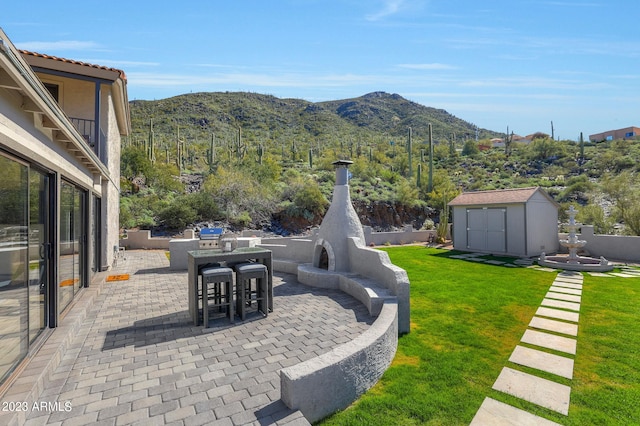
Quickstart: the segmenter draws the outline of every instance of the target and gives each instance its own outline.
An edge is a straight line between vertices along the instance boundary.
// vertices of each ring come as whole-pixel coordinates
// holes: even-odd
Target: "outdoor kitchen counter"
[[[189,312],[195,325],[200,325],[200,311],[198,270],[200,266],[210,263],[218,263],[230,265],[244,262],[253,261],[261,263],[267,267],[268,273],[268,305],[269,311],[273,311],[273,281],[272,252],[268,249],[257,247],[240,247],[232,251],[226,252],[219,249],[209,249],[188,251],[188,284]]]

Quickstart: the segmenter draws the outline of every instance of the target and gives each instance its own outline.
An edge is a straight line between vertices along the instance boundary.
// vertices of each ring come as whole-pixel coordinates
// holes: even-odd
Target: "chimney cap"
[[[349,165],[353,164],[353,161],[347,160],[336,160],[338,161],[334,161],[332,164],[337,167],[342,166],[348,167]]]

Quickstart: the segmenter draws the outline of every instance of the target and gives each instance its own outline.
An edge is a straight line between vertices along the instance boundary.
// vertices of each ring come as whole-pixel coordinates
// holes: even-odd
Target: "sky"
[[[636,21],[640,15],[640,1],[634,0],[231,0],[171,1],[155,0],[59,2],[34,0],[5,2],[0,13],[0,26],[17,48],[120,69],[126,72],[129,100],[157,100],[192,92],[243,91],[267,94],[282,98],[299,98],[314,102],[352,98],[376,91],[395,93],[422,105],[442,109],[481,128],[502,132],[510,131],[523,136],[539,131],[551,134],[552,123],[556,139],[578,140],[582,131],[584,136],[609,130],[640,125],[640,32]]]

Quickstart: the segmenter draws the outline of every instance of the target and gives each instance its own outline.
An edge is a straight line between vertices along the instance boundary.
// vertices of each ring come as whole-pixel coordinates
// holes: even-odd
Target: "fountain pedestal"
[[[613,269],[613,264],[609,262],[603,257],[599,259],[578,255],[578,250],[584,247],[588,243],[584,240],[579,240],[577,236],[576,231],[579,226],[575,221],[575,216],[577,212],[572,205],[567,212],[569,216],[569,222],[567,226],[569,233],[567,239],[559,239],[560,245],[567,248],[569,252],[568,256],[558,255],[546,256],[543,252],[538,260],[539,265],[558,269],[562,269],[576,271],[609,271]]]

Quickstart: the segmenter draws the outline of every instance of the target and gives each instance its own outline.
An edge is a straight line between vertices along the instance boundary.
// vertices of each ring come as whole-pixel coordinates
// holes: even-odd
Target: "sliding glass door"
[[[29,177],[29,233],[28,237],[29,249],[29,342],[33,341],[47,325],[47,309],[50,291],[51,249],[50,203],[51,191],[51,180],[49,175],[32,168]]]
[[[28,267],[28,234],[29,230],[28,213],[28,166],[5,156],[0,153],[0,382],[9,374],[26,354],[29,346],[28,335],[29,320],[28,311],[28,291],[27,287]]]
[[[60,192],[60,228],[59,257],[58,312],[62,312],[70,303],[78,290],[86,284],[85,266],[86,250],[86,192],[67,182],[62,182]]]

